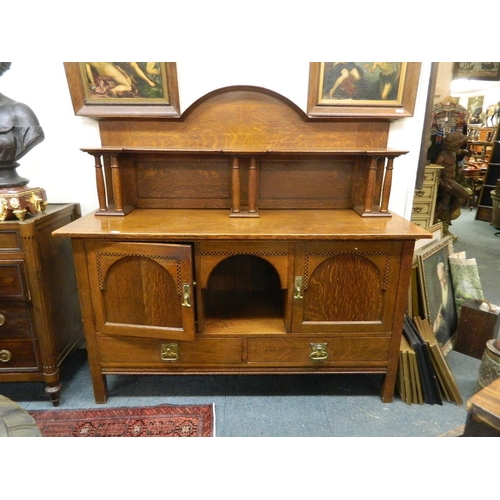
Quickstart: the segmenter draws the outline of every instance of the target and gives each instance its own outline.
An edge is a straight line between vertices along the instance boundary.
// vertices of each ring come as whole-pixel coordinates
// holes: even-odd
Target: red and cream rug
[[[191,406],[183,405],[162,405],[150,407],[123,407],[100,409],[62,410],[32,410],[28,412],[34,418],[44,437],[215,437],[215,412],[213,404]]]

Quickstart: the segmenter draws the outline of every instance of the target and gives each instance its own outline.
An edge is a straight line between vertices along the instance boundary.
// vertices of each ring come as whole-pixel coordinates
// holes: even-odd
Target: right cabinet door
[[[331,242],[311,242],[297,243],[295,254],[295,266],[293,280],[293,307],[292,330],[298,333],[335,333],[372,332],[391,333],[397,290],[400,274],[402,243],[397,241],[333,241]]]

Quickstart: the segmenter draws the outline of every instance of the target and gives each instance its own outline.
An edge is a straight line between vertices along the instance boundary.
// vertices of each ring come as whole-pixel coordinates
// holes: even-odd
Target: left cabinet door
[[[121,242],[87,241],[86,246],[88,269],[96,332],[100,334],[178,340],[195,340],[195,322],[193,280],[192,249],[191,245]]]

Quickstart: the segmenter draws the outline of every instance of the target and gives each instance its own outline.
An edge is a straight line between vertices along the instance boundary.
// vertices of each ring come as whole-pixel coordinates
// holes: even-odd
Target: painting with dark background
[[[351,100],[359,104],[364,101],[372,105],[379,103],[386,105],[388,101],[401,102],[401,91],[404,81],[404,72],[406,63],[396,62],[323,62],[322,66],[319,102],[324,103]]]

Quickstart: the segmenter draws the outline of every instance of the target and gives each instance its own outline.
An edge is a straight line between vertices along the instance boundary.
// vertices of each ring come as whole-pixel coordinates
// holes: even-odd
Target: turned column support
[[[102,150],[93,149],[91,150],[84,150],[94,158],[95,175],[98,199],[99,207],[93,214],[99,216],[113,215],[120,216],[125,215],[135,208],[134,206],[124,206],[125,202],[122,185],[119,157],[119,152],[110,152]]]
[[[249,157],[246,154],[243,162],[240,157],[233,157],[232,161],[231,182],[231,208],[230,217],[259,217],[257,204],[258,174],[258,165],[257,158],[253,156]],[[244,173],[247,174],[248,198],[242,201],[241,196],[242,166],[245,170]]]
[[[249,212],[253,214],[257,212],[257,159],[252,157],[250,160],[249,179],[248,184],[249,208]]]
[[[111,168],[112,184],[115,209],[116,212],[123,212],[123,198],[121,184],[121,179],[118,159],[118,155],[111,155]]]
[[[371,157],[366,182],[366,186],[363,213],[371,213],[373,210],[373,206],[374,192],[376,184],[376,176],[377,172],[378,158],[374,157]]]
[[[101,156],[97,154],[94,154],[96,174],[96,182],[98,197],[99,207],[99,211],[107,211],[108,207],[107,208],[106,193],[104,176],[101,159]]]
[[[385,169],[385,173],[382,191],[382,196],[381,201],[380,212],[385,213],[389,212],[388,208],[390,196],[392,185],[392,179],[393,169],[394,157],[389,157],[386,164]]]
[[[232,213],[239,213],[241,210],[241,191],[240,168],[240,163],[239,158],[235,157],[232,161]]]

